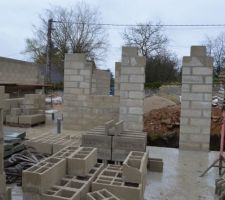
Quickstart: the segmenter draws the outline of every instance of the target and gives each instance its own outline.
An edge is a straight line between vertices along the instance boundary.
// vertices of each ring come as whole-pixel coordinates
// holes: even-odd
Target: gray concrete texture
[[[109,120],[114,119],[118,119],[119,107],[118,109],[119,99],[120,98],[116,97],[108,96],[109,92],[105,93],[105,87],[109,87],[109,81],[110,79],[109,72],[105,71],[96,70],[95,65],[91,62],[87,61],[85,54],[66,54],[65,58],[64,89],[64,129],[83,130],[87,130],[91,128],[95,127]],[[103,84],[107,85],[103,88],[99,88]],[[95,81],[93,81],[93,71],[95,71],[94,77]],[[103,95],[96,95],[101,93]]]
[[[119,109],[120,107],[119,119],[124,121],[124,128],[130,130],[134,130],[143,131],[143,118],[144,110],[143,112],[144,98],[144,92],[145,72],[146,58],[138,55],[138,49],[133,47],[122,47],[122,58],[120,74],[120,100]]]
[[[24,98],[6,99],[3,100],[4,110],[4,120],[6,124],[15,125],[19,125],[23,126],[26,125],[30,126],[35,125],[42,123],[45,123],[45,116],[44,112],[45,108],[45,96],[40,94],[25,94]]]
[[[207,56],[206,51],[206,47],[202,46],[191,46],[191,56],[183,58],[182,81],[182,91],[181,114],[180,137],[179,148],[182,149],[199,150],[208,151],[209,149],[211,117],[212,86],[213,60],[212,58]]]
[[[43,84],[44,82],[44,78],[42,74],[40,72],[40,65],[34,63],[17,60],[8,58],[0,57],[0,83],[8,83],[27,84]]]

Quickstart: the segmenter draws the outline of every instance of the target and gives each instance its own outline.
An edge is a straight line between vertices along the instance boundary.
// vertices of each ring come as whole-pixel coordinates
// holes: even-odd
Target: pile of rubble
[[[152,135],[156,135],[160,137],[164,137],[170,134],[179,134],[180,116],[180,106],[178,105],[174,105],[176,106],[170,106],[158,109],[153,110],[148,113],[147,112],[144,116],[144,131],[147,132],[148,136]]]

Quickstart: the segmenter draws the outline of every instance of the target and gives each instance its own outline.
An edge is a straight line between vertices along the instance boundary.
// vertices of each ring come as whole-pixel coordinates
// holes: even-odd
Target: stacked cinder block
[[[144,96],[145,71],[146,62],[146,58],[142,56],[138,56],[138,49],[134,47],[122,47],[122,60],[121,64],[120,83],[120,102],[119,106],[120,108],[119,119],[124,121],[124,128],[130,130],[143,131],[143,118],[144,110],[143,112]]]
[[[187,57],[183,57],[182,80],[182,93],[181,112],[180,139],[179,148],[187,150],[195,150],[208,151],[209,149],[210,132],[211,120],[211,112],[212,90],[213,57],[208,57],[206,51],[206,47],[202,46],[191,46],[191,55]]]
[[[116,96],[120,96],[120,81],[121,67],[121,62],[116,62],[115,65],[115,75],[114,90],[114,95]]]
[[[127,156],[130,152],[131,151],[140,151],[145,152],[146,150],[147,138],[146,133],[137,131],[124,130],[123,126],[123,121],[120,121],[116,123],[112,120],[107,122],[106,122],[104,126],[100,126],[87,132],[86,134],[82,135],[82,146],[90,146],[98,148],[98,159],[107,160],[118,161],[123,162]]]
[[[119,165],[108,165],[100,174],[97,178],[92,184],[92,191],[96,191],[104,189],[106,189],[118,197],[122,200],[143,200],[143,185],[138,183],[132,183],[124,182],[123,177],[123,166]]]
[[[80,139],[78,138],[73,137],[73,138],[68,135],[61,135],[51,134],[47,134],[45,135],[39,136],[26,141],[25,144],[30,147],[34,148],[37,152],[43,153],[51,155],[68,146],[79,146],[80,144]]]
[[[91,184],[102,170],[104,166],[103,164],[97,163],[97,149],[89,147],[75,147],[71,146],[63,149],[53,155],[47,159],[35,165],[28,169],[23,171],[23,182],[24,199],[52,200],[54,199],[63,200],[67,199],[72,200],[86,200],[86,194],[91,191]]]
[[[98,80],[93,81],[93,71],[98,72],[95,68],[94,63],[86,60],[85,54],[66,54],[65,58],[64,85],[64,129],[87,130],[95,127],[111,119],[118,119],[119,107],[118,109],[119,99],[120,98],[106,95],[92,95],[92,93],[96,93],[98,89],[96,85]]]
[[[38,94],[26,94],[24,97],[23,103],[22,106],[22,113],[19,117],[19,124],[24,125],[30,125],[30,126],[42,123],[46,122],[45,121],[45,116],[44,112],[45,108],[45,99],[44,95]]]
[[[98,191],[92,192],[87,194],[87,200],[121,200],[113,194],[107,190],[105,189],[103,189]]]
[[[92,87],[91,94],[100,95],[109,95],[110,88],[110,84],[111,76],[109,71],[107,70],[101,70],[94,68],[92,74]]]
[[[25,125],[30,126],[42,123],[46,122],[45,121],[45,112],[44,114],[45,106],[45,99],[44,95],[38,94],[26,94],[24,98],[14,99],[8,99],[4,100],[5,108],[4,106],[6,118],[5,120],[7,124],[12,125],[19,125],[23,126]]]
[[[113,121],[110,121],[105,123],[105,126],[100,126],[87,132],[87,133],[82,135],[82,146],[91,147],[89,146],[97,148],[97,155],[98,159],[105,160],[111,160],[111,149],[112,139],[112,135],[108,135],[108,134],[110,131],[111,123],[112,125]]]

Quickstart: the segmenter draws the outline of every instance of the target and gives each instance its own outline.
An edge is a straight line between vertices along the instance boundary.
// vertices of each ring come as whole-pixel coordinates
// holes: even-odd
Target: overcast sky
[[[85,2],[99,9],[102,15],[102,22],[105,23],[128,24],[135,24],[141,22],[145,22],[150,20],[154,23],[160,20],[164,24],[225,24],[225,0],[86,0]],[[31,37],[32,37],[32,24],[39,24],[38,15],[51,5],[58,5],[68,7],[70,7],[76,3],[76,0],[0,0],[0,56],[13,58],[23,60],[27,60],[28,56],[21,54],[25,47],[25,39]],[[197,45],[202,44],[206,36],[214,37],[224,30],[225,32],[225,28],[169,28],[165,31],[170,40],[169,49],[177,54],[180,59],[183,56],[189,55],[189,50],[191,45]],[[98,67],[105,69],[109,68],[114,71],[114,64],[116,61],[120,61],[122,43],[121,34],[124,30],[120,28],[106,29],[109,33],[110,46],[106,62]]]

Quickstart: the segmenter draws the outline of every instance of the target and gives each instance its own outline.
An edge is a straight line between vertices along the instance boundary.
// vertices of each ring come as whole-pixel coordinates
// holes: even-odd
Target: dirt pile
[[[144,132],[145,130],[148,134],[149,135],[157,135],[162,137],[169,134],[179,131],[180,119],[180,105],[173,105],[175,106],[170,106],[158,109],[153,110],[149,112],[144,115]]]
[[[176,105],[176,103],[168,99],[162,97],[156,96],[150,96],[152,97],[148,97],[144,99],[144,113],[147,113],[151,111],[151,110],[163,108],[168,106],[172,106]]]

